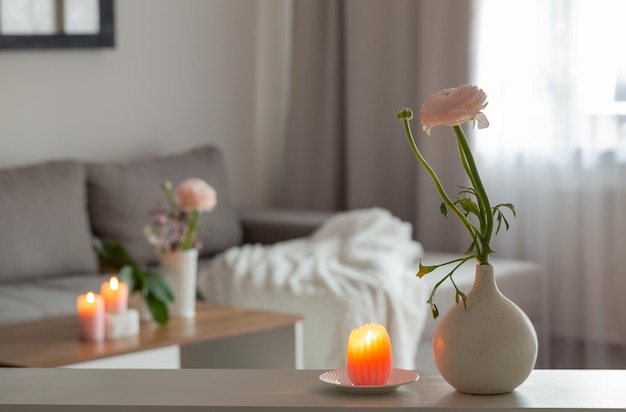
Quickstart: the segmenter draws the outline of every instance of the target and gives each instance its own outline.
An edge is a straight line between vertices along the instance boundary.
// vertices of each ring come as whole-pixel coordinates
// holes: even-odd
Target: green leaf
[[[440,213],[445,217],[449,216],[448,215],[447,207],[446,206],[445,202],[442,202],[440,206]]]
[[[462,190],[457,193],[460,195],[465,194],[469,194],[474,196],[477,197],[475,189],[471,187],[461,186],[459,186]]]
[[[464,310],[467,310],[467,298],[465,294],[458,289],[456,289],[455,297],[455,301],[457,305],[461,302],[459,301],[462,300],[463,302]]]
[[[475,202],[468,198],[460,198],[458,202],[461,206],[466,212],[475,214],[477,217],[479,214],[479,210],[477,205]]]
[[[92,241],[93,248],[98,254],[101,260],[101,262],[108,266],[112,267],[117,266],[115,270],[117,272],[122,267],[128,265],[132,266],[133,268],[137,268],[136,262],[134,261],[125,247],[119,243],[113,242],[107,242],[103,241],[98,238],[94,238]]]
[[[440,266],[427,266],[422,264],[420,260],[419,266],[419,270],[417,274],[418,277],[420,278],[436,269],[436,268]]]
[[[145,296],[146,302],[155,321],[162,325],[166,324],[169,319],[169,314],[168,309],[166,304],[160,301],[150,294]]]
[[[150,294],[154,296],[157,299],[162,302],[173,302],[175,297],[172,290],[167,282],[159,272],[153,271],[147,271],[146,274],[146,283]]]
[[[463,301],[464,309],[465,310],[467,310],[467,296],[463,293],[459,291],[459,293],[461,296]]]
[[[436,304],[432,303],[431,304],[431,312],[434,319],[435,319],[439,316],[439,312],[437,307]]]
[[[510,225],[508,220],[504,214],[500,209],[501,207],[508,208],[511,212],[514,218],[516,217],[516,213],[514,205],[510,203],[504,203],[494,206],[492,209],[497,221],[497,226],[494,233],[499,234],[500,229],[503,222],[505,226],[505,230],[509,231]]]
[[[516,213],[515,206],[511,203],[505,203],[495,206],[498,207],[504,207],[509,208],[512,213],[514,217],[516,217]]]
[[[127,265],[122,267],[119,271],[119,276],[120,280],[128,285],[129,293],[131,294],[135,292],[135,279],[133,273],[133,268],[129,265]]]

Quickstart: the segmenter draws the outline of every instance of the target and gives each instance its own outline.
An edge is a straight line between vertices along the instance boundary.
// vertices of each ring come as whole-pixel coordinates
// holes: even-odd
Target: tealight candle
[[[79,318],[79,327],[81,339],[91,341],[102,341],[105,337],[105,318],[104,301],[102,297],[91,292],[81,295],[77,298],[77,310]]]
[[[128,306],[128,287],[126,283],[119,281],[116,276],[112,276],[108,282],[104,282],[101,286],[101,294],[104,299],[105,307],[105,311],[108,313],[121,313],[126,311]]]
[[[392,350],[390,338],[384,326],[373,323],[369,323],[359,328],[354,330],[350,334],[346,351],[347,365],[347,369],[351,382],[355,385],[383,385],[387,383],[391,374],[392,368]]]

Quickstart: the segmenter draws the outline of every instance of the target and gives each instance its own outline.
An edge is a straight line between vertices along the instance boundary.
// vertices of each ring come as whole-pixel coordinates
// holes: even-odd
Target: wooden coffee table
[[[149,368],[302,368],[302,316],[198,302],[195,319],[171,318],[167,325],[161,326],[155,322],[142,323],[139,335],[96,343],[80,341],[77,316],[68,316],[8,326],[0,327],[0,366],[27,367]]]

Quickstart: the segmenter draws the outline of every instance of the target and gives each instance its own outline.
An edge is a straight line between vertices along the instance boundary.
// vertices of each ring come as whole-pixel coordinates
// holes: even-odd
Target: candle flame
[[[93,292],[88,292],[86,298],[87,303],[91,303],[90,304],[95,302],[95,296]]]
[[[119,286],[118,280],[116,276],[114,276],[110,278],[110,286],[111,290],[118,290]]]

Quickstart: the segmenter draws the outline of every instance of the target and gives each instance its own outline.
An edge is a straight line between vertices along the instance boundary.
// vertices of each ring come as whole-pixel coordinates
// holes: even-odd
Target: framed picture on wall
[[[113,0],[0,0],[0,49],[35,49],[58,48],[87,48],[110,47],[115,47],[114,24],[114,13]]]

